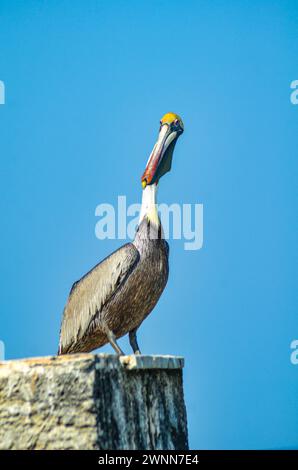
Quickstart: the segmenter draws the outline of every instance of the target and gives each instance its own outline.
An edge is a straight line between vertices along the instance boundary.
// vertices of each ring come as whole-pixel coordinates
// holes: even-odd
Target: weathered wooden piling
[[[184,402],[182,377],[183,359],[175,356],[121,356],[102,354],[78,354],[65,356],[38,358],[0,362],[0,449],[100,449],[105,450],[122,449],[173,449],[182,450],[188,448],[186,411]]]

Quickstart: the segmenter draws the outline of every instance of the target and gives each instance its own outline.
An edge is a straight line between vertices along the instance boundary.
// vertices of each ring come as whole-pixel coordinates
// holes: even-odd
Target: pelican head
[[[160,122],[159,136],[155,145],[149,158],[144,172],[141,179],[143,190],[147,185],[151,185],[158,182],[161,177],[171,169],[172,157],[174,148],[179,136],[183,133],[184,129],[182,119],[177,114],[171,113],[167,113],[162,118]]]

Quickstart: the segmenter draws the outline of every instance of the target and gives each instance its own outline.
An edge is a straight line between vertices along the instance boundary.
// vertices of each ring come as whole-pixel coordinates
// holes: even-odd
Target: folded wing
[[[59,350],[59,354],[63,354],[69,351],[86,333],[91,322],[94,318],[102,309],[105,304],[117,290],[125,281],[137,264],[140,257],[138,251],[132,243],[128,243],[113,253],[96,266],[72,286],[67,303],[64,310],[60,334]]]

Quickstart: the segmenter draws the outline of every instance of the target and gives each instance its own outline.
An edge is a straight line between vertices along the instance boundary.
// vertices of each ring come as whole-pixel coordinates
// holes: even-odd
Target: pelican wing
[[[140,257],[137,249],[132,243],[128,243],[113,253],[102,261],[72,286],[67,303],[64,310],[60,334],[59,350],[59,354],[67,352],[71,346],[81,339],[86,332],[90,323],[97,313],[101,311],[104,305],[122,284],[127,278],[138,262]]]

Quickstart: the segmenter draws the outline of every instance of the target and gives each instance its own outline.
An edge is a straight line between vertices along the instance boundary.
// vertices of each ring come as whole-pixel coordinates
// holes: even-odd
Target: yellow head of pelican
[[[152,151],[141,179],[143,188],[151,184],[157,183],[161,177],[171,169],[172,157],[174,148],[179,136],[183,133],[184,129],[182,120],[176,113],[167,113],[161,119],[158,139]]]

